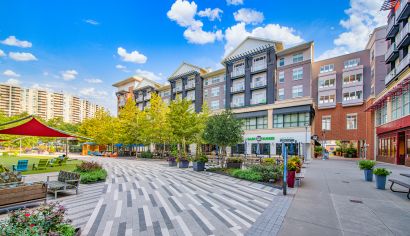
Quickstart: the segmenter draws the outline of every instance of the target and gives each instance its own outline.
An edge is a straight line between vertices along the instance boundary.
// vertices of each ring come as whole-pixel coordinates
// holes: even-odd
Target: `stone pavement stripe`
[[[143,194],[142,190],[140,189],[142,188],[138,188],[138,192],[141,197]]]
[[[119,184],[118,186],[118,190],[119,192],[123,192],[123,188],[122,184]]]
[[[213,230],[214,232],[215,228],[208,220],[194,205],[190,204],[187,205],[191,208],[191,209],[199,218],[212,232]]]
[[[143,194],[146,201],[150,201],[148,194],[145,188],[143,187],[141,187],[141,190]]]
[[[129,191],[127,191],[127,207],[132,207],[132,201],[131,192]]]
[[[160,211],[164,221],[168,229],[173,229],[174,227],[170,218],[166,211],[163,207],[159,207],[159,209]]]
[[[122,187],[124,192],[127,191],[126,183],[122,183]],[[128,182],[127,180],[126,182]]]
[[[112,184],[108,184],[107,190],[106,193],[110,193],[111,192]]]
[[[136,198],[136,194],[134,190],[135,189],[130,189],[131,197],[132,200],[135,200]]]
[[[235,221],[225,214],[219,209],[216,207],[212,207],[213,212],[214,211],[221,217],[231,225],[231,227],[234,227],[236,229],[241,229],[241,228]]]
[[[258,215],[263,212],[263,210],[254,208],[254,206],[242,201],[235,199],[237,198],[233,196],[229,196],[225,194],[222,194],[225,196],[232,199],[233,200],[239,203],[239,206],[240,204],[242,208],[243,207],[253,212]]]
[[[62,201],[63,205],[69,210],[75,209],[80,207],[81,208],[86,205],[91,205],[98,202],[98,199],[89,199],[91,200],[78,202],[67,203],[64,201]]]
[[[107,191],[108,185],[105,185],[102,193],[104,194],[108,192]]]
[[[157,197],[161,203],[163,208],[164,208],[166,212],[171,220],[175,218],[174,214],[173,213],[170,209],[168,205],[164,199],[157,190],[156,192],[155,190],[155,192],[157,196]]]
[[[173,194],[169,191],[171,190],[167,190],[169,189],[165,186],[162,186],[164,190],[168,193],[169,196],[173,196]]]
[[[149,197],[151,202],[153,206],[153,207],[157,207],[158,206],[156,201],[153,195],[151,194],[149,194]]]
[[[217,198],[216,196],[212,196],[214,195],[210,193],[206,196],[208,196],[213,199],[221,203],[227,207],[228,208],[233,208],[233,206],[232,206],[228,203],[227,202]]]
[[[159,223],[160,222],[157,221],[153,222],[154,235],[157,236],[162,236],[161,228]]]
[[[130,229],[126,229],[125,234],[125,236],[132,236],[132,228],[128,228]]]
[[[192,197],[192,195],[188,194],[186,194],[184,195],[191,199],[192,203],[193,202],[198,206],[202,205],[201,204],[201,203],[197,201],[197,200]]]
[[[241,215],[245,217],[251,221],[251,222],[255,222],[256,220],[256,219],[239,210],[240,209],[235,209],[235,213],[236,212]]]
[[[115,216],[113,217],[117,217],[116,218],[121,216],[122,206],[122,200],[118,200],[117,203],[115,212]]]
[[[249,223],[246,224],[249,225],[250,228],[251,224],[253,224],[253,221],[249,219],[245,216],[242,215],[235,211],[235,209],[228,209],[226,210],[236,216],[238,216],[234,218],[240,217],[238,218],[240,218]]]
[[[102,205],[103,201],[102,197],[98,202],[94,210],[83,231],[84,235],[87,235],[90,230],[92,227],[94,222],[98,215],[101,210]]]
[[[229,228],[233,227],[233,225],[231,224],[219,214],[210,206],[212,205],[204,205],[205,208],[210,212],[218,219],[223,223]]]
[[[155,190],[156,189],[157,189],[153,184],[152,182],[147,183],[149,184],[151,188]]]
[[[86,214],[78,215],[77,217],[73,216],[69,218],[71,221],[76,221],[81,219],[86,218],[88,219],[91,215],[90,213],[86,212],[84,213]]]
[[[115,201],[119,200],[118,199],[119,192],[118,189],[115,189],[114,191],[114,195],[113,200]]]
[[[111,231],[113,223],[113,221],[107,221],[105,225],[104,231],[102,236],[109,236],[111,235]]]
[[[190,210],[187,211],[190,213],[192,217],[195,221],[207,235],[211,235],[212,233],[212,232],[207,226],[201,219],[198,215],[196,215],[194,211]]]
[[[89,235],[97,235],[96,234],[96,233],[100,224],[102,218],[104,214],[106,207],[105,203],[104,205],[102,205],[98,212],[98,214],[92,224],[92,226],[90,230],[88,231],[90,231]],[[89,234],[83,233],[86,235],[88,235]],[[87,232],[86,230],[85,232]],[[87,224],[88,226],[88,223]]]
[[[176,203],[172,197],[168,197],[168,199],[173,207],[175,208],[178,213],[182,212],[182,210]]]
[[[182,196],[182,194],[178,191],[171,185],[169,185],[168,188],[172,190],[176,195],[177,196],[181,198]]]
[[[171,197],[172,199],[175,203],[181,210],[185,210],[185,208],[183,204],[179,201],[177,197],[173,196]]]
[[[180,225],[183,232],[185,236],[192,236],[192,233],[191,233],[186,225],[180,216],[177,216],[176,219],[179,225]]]
[[[121,222],[118,227],[117,236],[125,236],[126,234],[126,222]]]
[[[149,212],[148,207],[149,206],[145,205],[143,207],[145,219],[146,224],[148,227],[153,225],[152,220]]]
[[[139,231],[142,232],[147,230],[147,226],[146,225],[144,213],[143,208],[138,208],[138,212],[139,224]]]
[[[167,228],[161,228],[162,235],[165,236],[169,236],[169,232]]]

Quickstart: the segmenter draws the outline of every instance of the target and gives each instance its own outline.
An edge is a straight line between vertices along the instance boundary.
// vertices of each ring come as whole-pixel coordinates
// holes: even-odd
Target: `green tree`
[[[212,144],[218,145],[220,147],[219,151],[224,155],[226,155],[226,147],[234,145],[243,141],[243,136],[242,121],[235,118],[232,112],[227,110],[219,114],[215,115],[209,118],[206,124],[204,134],[204,138],[207,143]]]
[[[92,138],[95,143],[103,145],[112,144],[118,142],[118,119],[112,116],[111,116],[109,112],[103,109],[99,109],[93,118],[90,118],[83,121],[79,128],[80,133],[84,135],[85,137]]]

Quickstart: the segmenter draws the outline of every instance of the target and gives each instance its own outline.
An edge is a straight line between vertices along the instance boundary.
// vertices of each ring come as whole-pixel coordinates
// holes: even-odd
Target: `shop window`
[[[310,114],[308,113],[294,113],[290,114],[282,114],[274,115],[273,126],[275,128],[281,128],[286,127],[284,128],[295,127],[305,127],[305,126],[310,124]]]
[[[299,143],[285,143],[286,148],[287,150],[287,154],[290,155],[298,155],[299,151]],[[282,155],[282,143],[276,143],[276,155]]]
[[[260,143],[259,146],[259,152],[258,154],[263,155],[270,155],[270,144],[268,143]],[[259,145],[255,143],[253,143],[251,147],[251,153],[253,154],[257,154],[257,146]]]
[[[245,145],[243,144],[238,144],[236,145],[231,147],[232,153],[235,154],[245,154]]]

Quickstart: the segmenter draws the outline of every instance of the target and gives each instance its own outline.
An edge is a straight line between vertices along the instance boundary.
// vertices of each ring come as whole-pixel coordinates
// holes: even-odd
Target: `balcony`
[[[186,84],[185,87],[186,90],[194,89],[195,87],[195,83],[190,82]]]
[[[386,75],[385,80],[385,85],[387,85],[396,75],[396,70],[395,68],[393,69]]]
[[[387,39],[394,38],[396,35],[399,29],[399,25],[396,19],[395,15],[393,15],[389,20],[388,22],[387,31],[386,30],[387,34],[386,37]]]
[[[388,49],[385,55],[385,62],[388,63],[392,62],[392,61],[396,60],[399,55],[398,51],[396,47],[396,45],[394,42]]]
[[[147,93],[145,97],[144,96],[144,100],[150,100],[151,98],[151,93]]]
[[[182,91],[182,86],[180,85],[176,87],[175,87],[173,91],[175,92],[173,93],[177,93]]]
[[[263,81],[255,81],[251,83],[251,89],[263,88],[264,87],[267,85],[267,81],[265,80]]]
[[[353,99],[349,99],[347,100],[343,99],[342,104],[342,106],[351,106],[362,105],[363,103],[363,98],[357,98]]]
[[[244,107],[244,102],[231,102],[231,108],[235,108]]]
[[[191,101],[195,101],[195,93],[188,93],[186,97],[186,100]]]
[[[232,87],[231,88],[231,92],[234,93],[242,92],[246,89],[245,88],[244,84],[239,84],[241,85],[235,85]]]
[[[245,68],[243,67],[239,68],[237,68],[232,71],[231,74],[231,78],[239,77],[244,75],[245,73]]]
[[[407,56],[402,59],[399,64],[396,68],[397,75],[398,74],[399,74],[404,70],[406,69],[409,64],[410,60],[409,61],[410,57],[408,54]]]
[[[408,18],[410,14],[409,1],[410,0],[401,0],[400,3],[400,5],[396,12],[396,21],[400,21]]]
[[[409,31],[410,33],[410,24],[407,24],[407,25],[403,27],[401,31],[397,34],[396,39],[397,49],[401,49],[403,47],[408,46],[408,45],[410,42]]]
[[[267,67],[266,61],[260,63],[253,65],[252,64],[251,71],[251,72],[255,72],[263,70],[265,70]]]
[[[259,98],[257,99],[251,99],[251,105],[266,104],[266,98],[261,98],[263,99]]]

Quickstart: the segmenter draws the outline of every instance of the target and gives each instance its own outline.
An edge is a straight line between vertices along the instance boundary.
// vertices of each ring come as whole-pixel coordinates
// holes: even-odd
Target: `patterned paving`
[[[276,229],[284,221],[282,212],[286,213],[288,206],[284,200],[290,198],[282,196],[279,190],[266,186],[207,172],[195,172],[191,169],[181,169],[174,167],[168,167],[166,162],[160,161],[144,161],[97,158],[86,158],[95,160],[103,164],[109,172],[109,177],[105,183],[84,186],[82,185],[78,196],[63,197],[62,204],[68,208],[68,215],[75,225],[82,227],[83,235],[230,235],[244,235],[252,226],[252,236],[257,234],[265,224],[259,218],[268,207],[270,212],[278,214],[268,216],[278,218],[276,226],[268,227],[276,233]],[[285,210],[283,206],[287,206]]]

